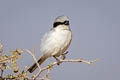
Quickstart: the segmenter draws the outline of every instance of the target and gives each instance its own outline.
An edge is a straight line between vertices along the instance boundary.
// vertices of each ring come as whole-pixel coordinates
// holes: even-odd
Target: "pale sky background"
[[[51,29],[53,24],[54,19],[58,16],[63,15],[69,16],[70,18],[70,26],[73,33],[73,40],[71,45],[69,49],[69,54],[66,56],[69,58],[83,58],[87,60],[92,60],[98,58],[101,60],[97,62],[96,62],[92,65],[82,64],[84,63],[64,63],[59,66],[55,66],[51,72],[50,77],[51,75],[51,80],[120,80],[120,0],[0,0],[0,40],[4,46],[5,53],[6,52],[18,48],[24,49],[25,48],[32,50],[35,48],[37,51],[36,55],[38,59],[40,57],[39,48],[40,40],[44,33]],[[33,61],[30,55],[27,54],[23,54],[19,64],[22,67],[26,65],[29,66],[33,64]],[[54,61],[53,57],[52,59],[47,59],[46,63],[48,63],[52,61]]]

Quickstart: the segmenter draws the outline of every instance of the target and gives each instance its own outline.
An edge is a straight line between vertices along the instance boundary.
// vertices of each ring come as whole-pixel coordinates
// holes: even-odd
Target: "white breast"
[[[51,30],[51,31],[45,34],[41,40],[40,49],[41,53],[45,54],[49,57],[54,55],[59,56],[67,49],[70,44],[72,37],[71,31],[69,30],[54,29]]]

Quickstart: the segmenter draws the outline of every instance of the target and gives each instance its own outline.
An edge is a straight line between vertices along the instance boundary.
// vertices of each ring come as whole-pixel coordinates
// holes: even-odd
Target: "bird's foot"
[[[61,55],[61,59],[64,60],[66,58],[66,54],[68,54],[68,51],[67,51]]]
[[[59,59],[55,56],[53,56],[56,60],[57,61],[57,65],[60,65],[61,62],[60,59]]]

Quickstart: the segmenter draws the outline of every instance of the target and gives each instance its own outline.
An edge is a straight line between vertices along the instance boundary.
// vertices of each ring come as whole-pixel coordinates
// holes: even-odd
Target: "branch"
[[[98,59],[90,61],[89,61],[82,59],[64,59],[66,60],[60,59],[60,62],[56,61],[50,64],[45,67],[41,68],[38,62],[37,61],[36,56],[35,58],[34,52],[33,54],[30,50],[26,49],[24,50],[31,55],[34,61],[37,65],[39,69],[38,73],[33,77],[33,80],[37,80],[41,73],[42,72],[46,70],[48,70],[47,74],[45,75],[47,75],[46,78],[49,78],[47,77],[50,73],[50,70],[51,68],[59,63],[60,64],[64,62],[78,62],[78,63],[82,62],[86,64],[92,64],[94,62],[98,61]],[[41,80],[45,80],[43,77]]]
[[[83,59],[66,59],[64,60],[60,59],[60,61],[61,63],[66,62],[82,62],[86,64],[92,64],[94,62],[98,61],[98,59],[90,61],[87,61]],[[37,78],[41,73],[42,72],[49,69],[53,66],[58,64],[59,62],[56,61],[43,68],[39,70],[39,71],[35,77],[34,80],[38,79]]]

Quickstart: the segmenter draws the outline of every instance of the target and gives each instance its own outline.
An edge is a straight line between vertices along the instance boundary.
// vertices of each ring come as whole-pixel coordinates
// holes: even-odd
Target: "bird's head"
[[[53,26],[53,28],[62,27],[60,28],[65,28],[69,29],[69,18],[66,16],[58,16],[55,20]]]

